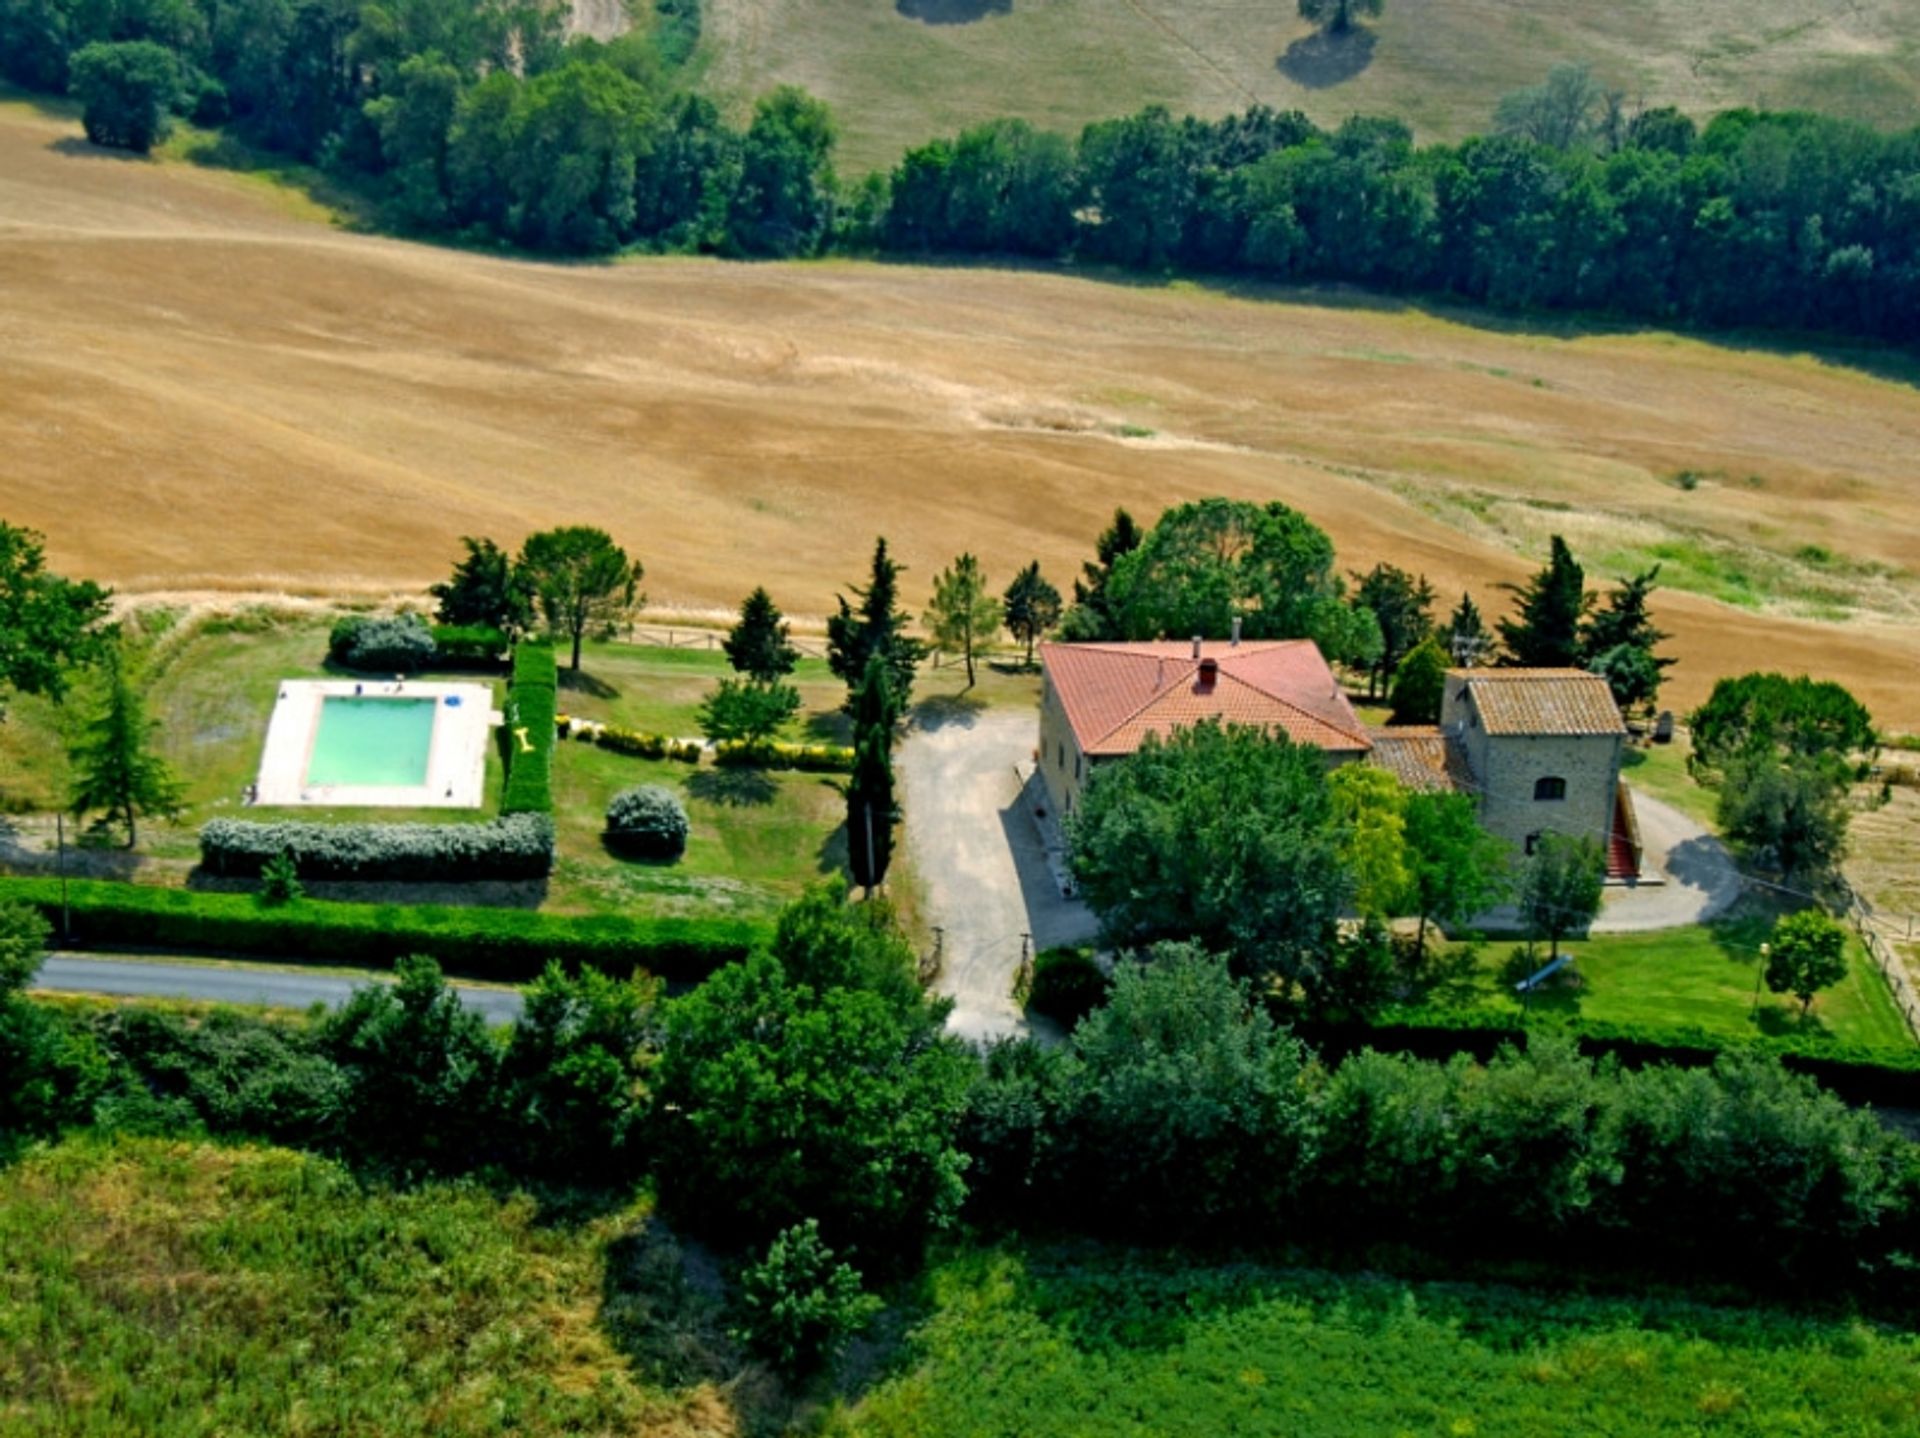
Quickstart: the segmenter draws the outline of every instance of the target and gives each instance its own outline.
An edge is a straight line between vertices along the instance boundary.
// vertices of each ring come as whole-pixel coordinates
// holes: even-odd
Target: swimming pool
[[[330,694],[323,699],[305,775],[307,785],[349,787],[413,787],[427,785],[438,700],[425,697],[363,697]]]

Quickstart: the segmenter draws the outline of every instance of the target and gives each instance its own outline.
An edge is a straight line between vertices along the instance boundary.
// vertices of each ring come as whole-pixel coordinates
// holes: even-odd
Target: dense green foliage
[[[1583,628],[1594,601],[1585,584],[1584,571],[1561,536],[1553,535],[1548,564],[1525,584],[1506,586],[1516,599],[1516,615],[1497,624],[1503,645],[1502,664],[1528,668],[1558,668],[1581,667]]]
[[[830,670],[847,685],[850,695],[865,683],[870,659],[877,654],[883,659],[896,718],[910,706],[916,668],[927,652],[924,645],[907,633],[908,616],[899,606],[898,589],[902,566],[891,558],[884,536],[876,541],[867,585],[851,589],[858,607],[844,596],[837,596],[837,612],[827,620],[827,657]]]
[[[571,670],[580,671],[582,642],[589,632],[605,636],[645,601],[639,587],[645,567],[619,547],[605,530],[576,524],[536,533],[526,538],[514,566],[536,603],[550,635],[571,641]],[[581,154],[563,140],[557,140],[551,162],[560,173],[542,173],[539,181],[543,204],[559,204],[578,166],[592,162],[591,154]],[[565,71],[551,78],[557,82],[581,72]],[[583,123],[580,116],[568,116],[567,126]]]
[[[1040,951],[1033,959],[1031,980],[1025,1007],[1031,1012],[1042,1014],[1069,1030],[1105,1001],[1111,988],[1111,979],[1090,951],[1076,948],[1054,948]]]
[[[1605,855],[1597,839],[1547,832],[1539,835],[1533,850],[1522,863],[1516,878],[1516,899],[1521,916],[1531,935],[1549,940],[1551,957],[1558,957],[1560,940],[1571,934],[1584,933],[1599,909],[1604,885]]]
[[[742,1270],[738,1303],[742,1336],[752,1349],[790,1379],[802,1379],[832,1364],[852,1336],[881,1311],[881,1300],[862,1291],[859,1275],[820,1240],[818,1223],[810,1219],[777,1233],[761,1259]]]
[[[1769,988],[1776,993],[1791,993],[1801,1000],[1803,1014],[1817,992],[1842,980],[1848,971],[1846,951],[1848,937],[1845,927],[1818,909],[1808,909],[1782,918],[1775,926],[1769,943],[1764,975]]]
[[[1096,538],[1095,559],[1083,563],[1081,576],[1074,581],[1074,601],[1063,620],[1062,637],[1070,642],[1122,638],[1119,621],[1110,589],[1116,569],[1122,559],[1140,547],[1146,536],[1125,508],[1116,510],[1112,522]]]
[[[409,613],[385,617],[347,615],[335,622],[329,634],[328,659],[332,663],[351,670],[382,673],[416,673],[433,665],[437,652],[433,629],[421,615]]]
[[[727,917],[556,916],[518,909],[307,901],[264,909],[250,896],[77,879],[67,885],[67,902],[76,942],[257,955],[280,961],[316,960],[386,966],[409,954],[430,955],[450,971],[478,978],[515,981],[535,978],[550,959],[622,975],[638,970],[677,980],[697,979],[745,954],[764,935],[760,926]],[[0,899],[30,904],[56,923],[62,912],[61,885],[53,879],[0,879]]]
[[[45,566],[44,539],[39,533],[0,522],[0,718],[4,717],[8,689],[60,699],[68,688],[74,669],[99,659],[108,640],[109,592],[88,581],[71,581],[49,571]]]
[[[463,628],[477,626],[502,632],[510,636],[526,632],[532,621],[533,596],[525,574],[516,565],[513,558],[490,538],[462,537],[465,556],[455,564],[448,580],[434,585],[428,590],[436,602],[436,617],[441,625]]]
[[[1332,813],[1321,751],[1257,729],[1207,723],[1177,731],[1164,742],[1152,737],[1133,754],[1091,772],[1080,807],[1067,821],[1071,860],[1080,890],[1099,917],[1106,942],[1124,947],[1187,939],[1234,958],[1237,968],[1311,991],[1323,976],[1339,916],[1351,892]]]
[[[760,682],[772,684],[791,674],[798,664],[801,655],[790,639],[790,628],[778,606],[764,587],[757,586],[742,603],[739,616],[721,644],[733,670]]]
[[[434,625],[431,630],[436,662],[442,665],[493,665],[508,651],[510,643],[507,633],[502,629],[483,623],[456,625],[442,623]]]
[[[93,42],[74,52],[69,63],[68,90],[83,105],[83,125],[90,143],[145,154],[170,134],[174,108],[180,103],[182,87],[178,62],[172,50],[149,39],[116,43]]]
[[[1844,766],[1855,752],[1874,750],[1879,742],[1869,713],[1859,701],[1835,682],[1769,672],[1724,678],[1716,682],[1709,699],[1688,717],[1693,756],[1690,762],[1707,775],[1741,758],[1762,755],[1788,760],[1798,757]]]
[[[514,648],[507,706],[506,775],[501,807],[502,815],[552,813],[552,756],[557,737],[558,671],[552,646],[525,641]]]
[[[937,649],[961,656],[966,668],[969,689],[976,683],[976,654],[998,634],[1003,618],[1003,603],[990,589],[976,556],[965,552],[935,578],[933,598],[922,620]]]
[[[659,861],[677,859],[685,850],[690,827],[686,809],[676,793],[660,785],[640,785],[618,791],[607,805],[605,839],[610,848],[633,857]]]
[[[797,688],[788,683],[755,679],[724,679],[702,702],[699,711],[700,730],[713,744],[735,744],[751,749],[771,743],[783,728],[799,713],[803,701]]]
[[[546,814],[517,812],[488,823],[316,823],[293,820],[259,821],[219,818],[209,820],[200,831],[201,862],[209,872],[224,876],[255,877],[276,857],[289,856],[302,879],[374,882],[454,882],[543,878],[551,871],[556,850],[553,820]]]
[[[1041,573],[1038,560],[1034,560],[1018,572],[1002,597],[1002,622],[1015,639],[1024,645],[1024,663],[1031,668],[1035,643],[1059,624],[1063,611],[1062,599],[1058,591]]]
[[[1395,725],[1433,725],[1439,722],[1444,698],[1446,674],[1451,665],[1451,658],[1435,636],[1430,635],[1405,655],[1395,670],[1389,696],[1392,709],[1389,721]]]
[[[1363,575],[1354,574],[1353,602],[1373,613],[1381,638],[1379,651],[1368,669],[1369,697],[1377,697],[1396,673],[1404,658],[1431,635],[1433,628],[1432,606],[1436,594],[1424,576],[1416,576],[1396,566],[1382,562]],[[1435,722],[1427,719],[1395,722]]]
[[[158,723],[148,718],[143,697],[120,649],[109,650],[98,705],[69,749],[73,775],[68,806],[77,819],[95,811],[124,824],[129,849],[137,844],[137,823],[139,816],[155,816],[170,820],[178,818],[183,808],[183,785],[153,746]]]

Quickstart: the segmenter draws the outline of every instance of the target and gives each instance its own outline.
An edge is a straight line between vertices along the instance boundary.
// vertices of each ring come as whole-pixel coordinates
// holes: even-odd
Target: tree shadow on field
[[[1276,69],[1295,83],[1311,89],[1331,88],[1351,80],[1367,69],[1372,60],[1377,38],[1371,30],[1355,25],[1342,32],[1320,30],[1294,41],[1276,62]]]
[[[581,693],[598,699],[609,700],[619,697],[621,691],[617,687],[585,670],[576,671],[564,666],[558,671],[558,687],[564,691]]]
[[[978,718],[988,707],[986,699],[976,692],[968,691],[959,694],[930,697],[915,705],[912,712],[913,727],[926,732],[935,732],[949,727],[972,728]]]
[[[819,873],[830,876],[848,873],[850,851],[847,822],[843,819],[839,825],[822,840],[816,855],[816,868]],[[835,784],[831,786],[844,793],[843,786]],[[896,830],[896,843],[899,836]]]
[[[51,141],[47,147],[51,151],[65,156],[146,164],[158,164],[153,154],[120,148],[97,145],[83,137],[67,136]]]
[[[993,15],[1010,14],[1013,0],[896,0],[895,9],[903,17],[935,26],[972,24]]]
[[[830,710],[810,714],[805,721],[804,730],[808,742],[837,744],[844,746],[850,744],[852,729],[850,716],[842,710]]]
[[[778,786],[772,777],[763,770],[747,767],[721,767],[710,769],[700,769],[687,778],[685,787],[691,796],[702,801],[728,807],[757,807],[772,803],[778,792]]]

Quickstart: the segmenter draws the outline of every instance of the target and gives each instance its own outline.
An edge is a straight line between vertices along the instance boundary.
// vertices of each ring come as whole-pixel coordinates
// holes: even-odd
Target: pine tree
[[[1369,667],[1369,697],[1377,696],[1405,657],[1432,632],[1432,606],[1435,594],[1426,578],[1382,562],[1364,575],[1355,574],[1354,604],[1371,611],[1378,622],[1382,642],[1379,655]]]
[[[1664,671],[1676,661],[1656,655],[1656,647],[1670,636],[1652,624],[1648,597],[1656,586],[1660,565],[1630,577],[1607,597],[1605,607],[1588,619],[1582,634],[1583,658],[1586,667],[1605,676],[1621,709],[1653,708]]]
[[[1111,525],[1099,535],[1096,544],[1096,560],[1083,564],[1082,578],[1074,580],[1074,606],[1067,616],[1065,628],[1069,637],[1078,641],[1120,638],[1107,591],[1116,561],[1140,547],[1146,537],[1125,508],[1116,509]]]
[[[975,555],[964,553],[936,578],[932,603],[922,620],[942,650],[962,655],[966,668],[968,689],[976,683],[976,651],[999,629],[1002,613],[1000,602],[992,595]]]
[[[96,809],[125,822],[129,850],[137,843],[137,815],[177,819],[182,809],[182,787],[167,764],[150,748],[156,724],[147,718],[142,698],[127,674],[124,658],[116,651],[109,651],[101,707],[69,754],[77,774],[70,795],[71,811],[77,819]]]
[[[1004,622],[1007,628],[1025,647],[1025,667],[1032,668],[1034,646],[1037,640],[1059,623],[1063,611],[1060,593],[1042,576],[1038,561],[1034,560],[1018,574],[1004,595]]]
[[[1472,667],[1487,657],[1492,645],[1492,635],[1470,593],[1463,593],[1460,602],[1448,620],[1442,640],[1455,664],[1464,667]]]
[[[883,654],[871,655],[853,700],[854,766],[846,789],[849,865],[853,879],[869,897],[883,883],[890,863],[898,817],[891,760],[891,746],[900,711],[889,680],[890,669]]]
[[[456,563],[448,580],[429,589],[436,602],[436,618],[442,624],[452,626],[490,626],[512,636],[529,629],[533,616],[533,597],[530,578],[516,566],[512,558],[491,539],[466,536],[461,539],[467,557]]]
[[[793,672],[799,660],[799,651],[790,643],[789,629],[780,610],[764,587],[756,587],[742,603],[739,618],[723,642],[723,648],[733,669],[764,683],[772,683]]]
[[[842,596],[838,598],[838,613],[828,620],[828,661],[833,673],[853,691],[861,685],[870,658],[878,653],[886,660],[890,693],[895,706],[903,713],[910,700],[916,667],[926,653],[925,645],[905,633],[906,616],[898,607],[898,577],[904,568],[890,558],[884,537],[876,541],[869,584],[852,592],[860,603],[857,610]]]
[[[1548,565],[1524,586],[1505,586],[1519,601],[1517,618],[1500,621],[1498,628],[1506,651],[1500,663],[1512,667],[1545,668],[1583,667],[1583,625],[1593,601],[1584,584],[1584,572],[1560,535],[1552,538]]]

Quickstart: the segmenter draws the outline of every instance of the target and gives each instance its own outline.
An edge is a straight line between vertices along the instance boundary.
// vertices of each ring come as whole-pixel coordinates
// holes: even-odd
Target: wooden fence
[[[1911,916],[1880,915],[1843,879],[1841,886],[1843,897],[1843,916],[1859,936],[1884,977],[1895,1002],[1916,1038],[1920,1040],[1920,997],[1904,962],[1894,947],[1895,941],[1912,941],[1916,936],[1916,920]]]

